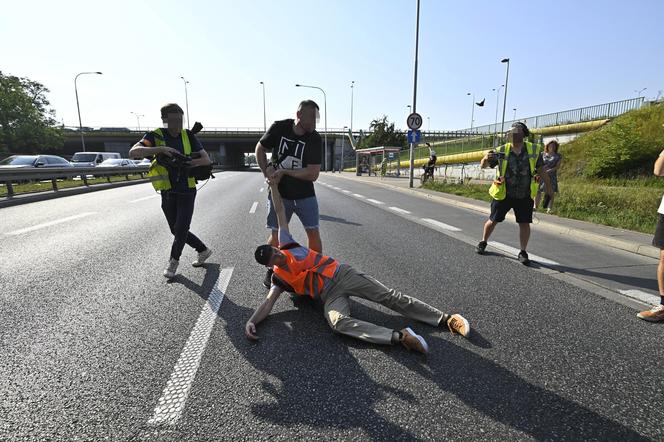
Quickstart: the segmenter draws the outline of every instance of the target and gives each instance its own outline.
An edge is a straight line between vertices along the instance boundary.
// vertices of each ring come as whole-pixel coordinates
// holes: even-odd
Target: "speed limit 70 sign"
[[[422,118],[420,114],[413,112],[407,118],[407,126],[412,130],[418,130],[422,125]]]

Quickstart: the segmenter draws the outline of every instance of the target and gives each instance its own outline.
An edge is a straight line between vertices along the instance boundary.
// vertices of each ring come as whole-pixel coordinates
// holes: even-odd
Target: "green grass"
[[[35,182],[24,184],[13,184],[14,194],[52,191],[52,185],[50,179],[49,181]],[[65,180],[57,180],[57,185],[58,189],[78,187],[84,186],[83,180],[77,180],[67,179]],[[107,178],[91,178],[87,180],[90,185],[95,184],[108,183]],[[0,197],[6,197],[8,193],[6,185],[0,183]],[[126,181],[125,176],[114,176],[109,178],[111,182],[117,182]],[[129,175],[130,180],[142,179],[139,174]]]
[[[552,213],[561,217],[575,219],[650,234],[654,233],[657,220],[657,208],[664,192],[664,180],[644,178],[633,180],[616,179],[604,180],[597,179],[588,181],[580,179],[561,180],[559,184],[559,192],[556,196]],[[451,184],[435,182],[425,184],[425,188],[490,202],[491,198],[488,194],[488,184]]]

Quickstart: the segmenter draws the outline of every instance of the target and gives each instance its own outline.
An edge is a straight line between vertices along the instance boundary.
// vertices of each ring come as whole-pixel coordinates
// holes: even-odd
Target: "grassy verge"
[[[13,187],[15,194],[41,192],[48,191],[52,191],[52,185],[50,180],[48,181],[33,182],[25,184],[15,184]],[[65,179],[67,180],[57,180],[58,189],[61,189],[85,186],[82,180]],[[107,178],[92,178],[87,180],[90,185],[108,183]],[[0,197],[6,197],[8,193],[6,185],[0,183]],[[110,178],[110,182],[117,182],[126,181],[126,176],[115,176]],[[142,179],[140,174],[129,175],[130,180]]]
[[[556,196],[553,212],[557,216],[585,221],[650,234],[654,233],[657,220],[657,208],[664,192],[664,181],[650,178],[627,180],[612,179],[608,180],[576,180],[560,181],[559,186],[559,192]],[[425,188],[490,202],[487,184],[449,184],[438,182],[425,184]]]

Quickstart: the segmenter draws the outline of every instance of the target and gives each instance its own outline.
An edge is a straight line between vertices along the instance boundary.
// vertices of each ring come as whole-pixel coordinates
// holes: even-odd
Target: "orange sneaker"
[[[457,333],[464,337],[468,337],[470,332],[470,326],[468,321],[464,317],[459,314],[454,314],[447,320],[447,324],[449,329],[452,334]]]
[[[655,306],[649,310],[643,311],[637,314],[637,317],[646,321],[655,322],[664,321],[664,305],[660,304]]]
[[[400,343],[409,350],[413,350],[424,354],[428,354],[428,345],[422,336],[418,335],[409,327],[400,330],[401,336]]]

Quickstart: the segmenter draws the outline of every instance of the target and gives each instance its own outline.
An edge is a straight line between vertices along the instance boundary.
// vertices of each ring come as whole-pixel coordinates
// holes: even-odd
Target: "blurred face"
[[[517,126],[510,129],[509,136],[510,138],[512,143],[522,143],[524,139],[524,133],[522,129],[522,128]]]
[[[166,117],[161,119],[165,126],[169,131],[176,132],[180,132],[183,127],[183,114],[177,112],[172,113],[168,113]]]
[[[312,133],[316,128],[316,124],[320,117],[318,110],[312,106],[307,106],[299,110],[296,114],[297,119],[296,124],[300,126],[306,133]]]

